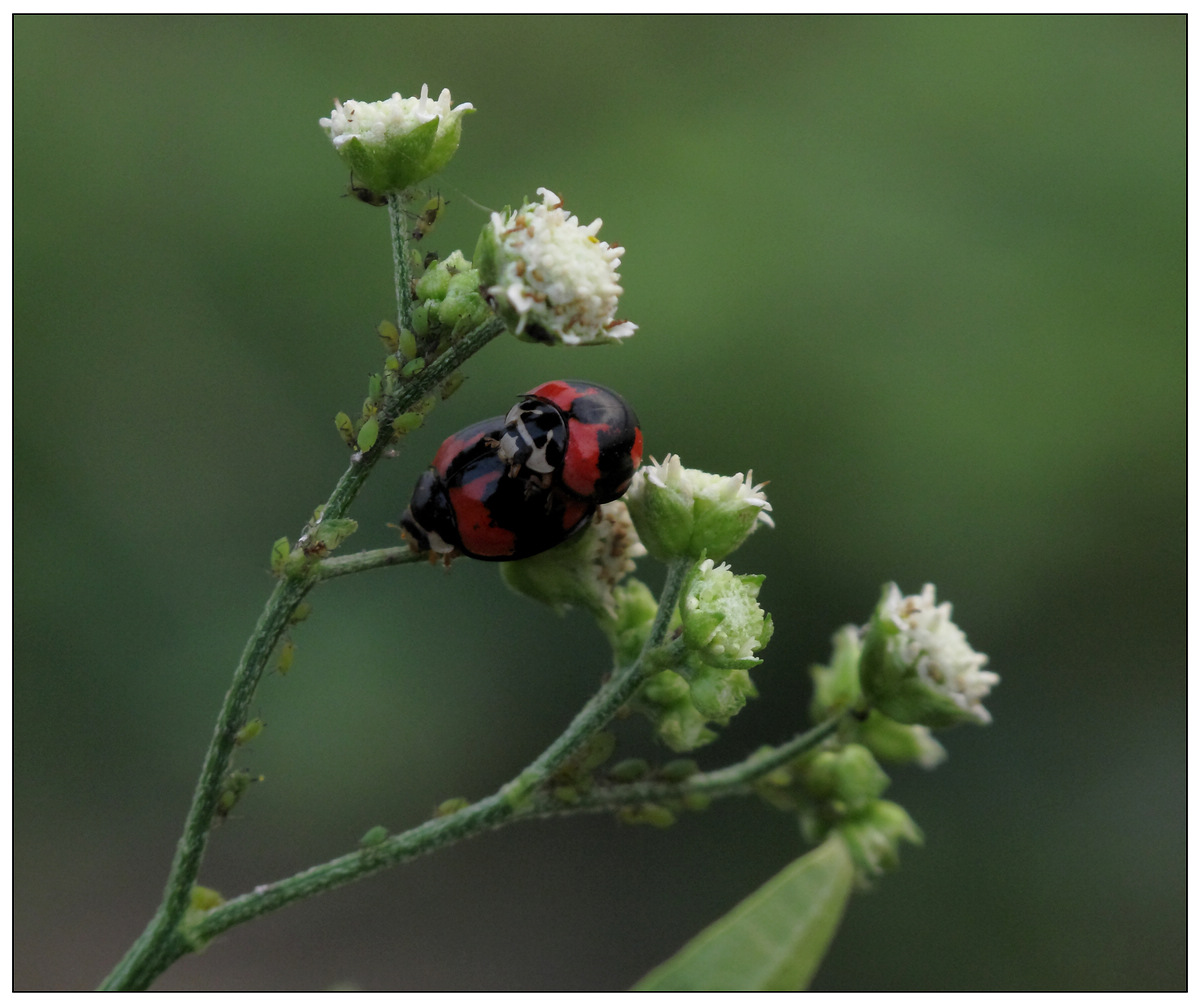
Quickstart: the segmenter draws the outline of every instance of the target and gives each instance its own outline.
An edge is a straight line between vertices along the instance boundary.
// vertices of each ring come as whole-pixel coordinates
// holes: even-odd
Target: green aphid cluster
[[[333,420],[340,436],[352,450],[364,454],[382,443],[391,443],[419,428],[440,399],[445,400],[462,385],[462,372],[455,371],[432,393],[419,400],[414,407],[387,422],[387,406],[399,391],[462,337],[487,320],[491,311],[480,293],[478,274],[458,250],[443,260],[432,260],[414,284],[415,301],[411,328],[399,328],[390,320],[381,321],[376,331],[387,352],[383,372],[369,376],[367,393],[357,419],[342,411]]]

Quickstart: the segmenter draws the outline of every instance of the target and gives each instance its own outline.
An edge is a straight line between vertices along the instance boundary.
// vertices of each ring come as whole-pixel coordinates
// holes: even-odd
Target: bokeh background
[[[778,529],[758,533],[733,559],[738,571],[761,572],[778,631],[756,676],[762,695],[700,759],[716,767],[804,723],[809,662],[825,658],[835,628],[865,619],[886,579],[914,592],[931,580],[1004,681],[991,700],[994,725],[944,734],[952,757],[939,771],[896,770],[891,791],[928,834],[872,892],[854,898],[817,988],[1183,988],[1185,975],[1185,22],[1184,18],[363,18],[19,18],[14,22],[15,985],[29,989],[90,987],[108,971],[154,910],[199,764],[235,660],[269,590],[269,544],[298,530],[347,463],[331,416],[358,406],[382,355],[372,327],[394,309],[385,214],[343,196],[348,177],[316,124],[337,97],[373,100],[428,83],[478,107],[440,189],[451,205],[430,246],[471,251],[486,212],[549,185],[626,251],[623,312],[642,329],[622,348],[566,352],[499,339],[467,365],[468,382],[399,458],[380,467],[355,505],[356,547],[380,547],[440,439],[551,376],[587,378],[617,387],[640,412],[650,454],[678,453],[692,467],[769,479]],[[559,620],[505,590],[490,564],[376,571],[320,588],[290,676],[266,678],[254,708],[269,724],[242,762],[265,776],[213,839],[201,881],[231,895],[347,850],[372,825],[414,825],[446,796],[488,794],[561,730],[607,668],[601,638],[579,613]],[[784,865],[801,850],[793,821],[754,801],[732,801],[659,832],[592,817],[517,825],[233,931],[159,980],[159,989],[624,988]],[[635,752],[644,729],[631,720],[622,742]]]

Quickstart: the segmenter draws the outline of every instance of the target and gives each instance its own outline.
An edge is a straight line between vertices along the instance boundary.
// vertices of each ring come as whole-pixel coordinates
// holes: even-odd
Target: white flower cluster
[[[999,674],[981,669],[988,658],[971,647],[962,631],[951,619],[952,605],[948,602],[936,604],[934,584],[926,584],[920,595],[903,596],[895,583],[889,586],[878,613],[901,631],[894,643],[897,658],[905,664],[915,667],[920,678],[937,691],[945,695],[980,723],[989,723],[992,717],[980,703],[1000,680]]]
[[[591,549],[591,561],[597,578],[610,597],[613,588],[636,568],[636,559],[646,555],[646,550],[639,539],[624,501],[618,500],[600,505],[591,525],[595,533]]]
[[[320,119],[319,123],[328,133],[336,150],[355,137],[368,146],[383,146],[386,142],[436,118],[439,122],[437,133],[439,137],[455,128],[462,113],[473,108],[469,102],[453,107],[449,89],[443,89],[436,101],[429,98],[428,84],[423,84],[419,97],[402,97],[397,91],[390,99],[374,102],[349,100],[344,104],[337,102],[329,117]]]
[[[492,213],[491,228],[496,250],[497,279],[488,289],[490,295],[505,302],[517,319],[515,334],[521,335],[531,328],[536,338],[545,333],[552,339],[572,346],[611,341],[631,336],[638,326],[614,317],[622,290],[617,269],[625,248],[609,245],[595,237],[603,222],[598,218],[586,227],[563,209],[560,198],[545,187],[537,189],[544,202],[526,204],[512,214]]]

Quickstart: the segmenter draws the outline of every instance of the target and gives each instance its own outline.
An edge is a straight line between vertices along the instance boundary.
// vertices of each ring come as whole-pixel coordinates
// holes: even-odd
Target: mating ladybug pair
[[[507,414],[479,422],[445,439],[429,468],[419,479],[400,523],[416,550],[498,561],[526,558],[556,546],[586,526],[600,504],[617,499],[626,491],[642,457],[642,436],[635,413],[620,396],[605,387],[580,381],[554,380],[532,389]]]

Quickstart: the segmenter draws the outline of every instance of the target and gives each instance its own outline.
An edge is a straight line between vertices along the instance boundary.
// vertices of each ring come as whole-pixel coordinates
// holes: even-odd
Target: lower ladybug
[[[532,389],[505,417],[509,435],[499,448],[501,455],[533,472],[549,474],[549,481],[576,496],[599,504],[615,500],[625,492],[642,458],[642,437],[636,414],[620,395],[603,386],[579,381],[554,380]]]
[[[602,386],[572,381],[550,381],[530,391],[506,416],[483,420],[445,439],[429,468],[419,479],[401,523],[416,550],[446,554],[461,553],[478,559],[497,561],[526,558],[556,546],[587,526],[598,505],[623,494],[641,460],[642,440],[635,414],[619,395]]]
[[[435,458],[434,465],[421,475],[400,524],[417,550],[446,554],[457,553],[492,562],[526,558],[558,545],[588,524],[597,504],[542,486],[539,480],[512,473],[510,463],[500,456],[496,446],[506,433],[505,417],[495,417],[467,428],[446,439]]]

